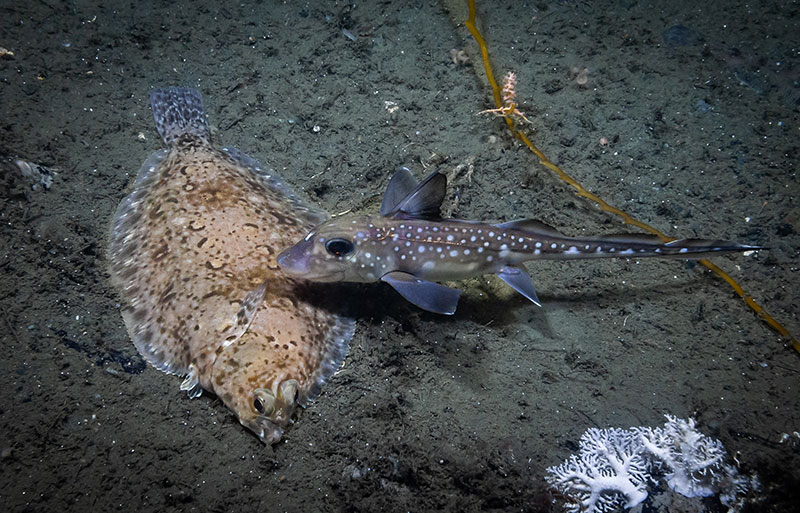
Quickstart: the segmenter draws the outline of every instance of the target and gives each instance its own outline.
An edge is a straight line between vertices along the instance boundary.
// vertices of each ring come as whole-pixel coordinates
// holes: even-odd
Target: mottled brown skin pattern
[[[137,182],[132,207],[121,206],[115,231],[124,232],[124,237],[111,235],[112,275],[125,300],[123,315],[136,346],[154,365],[164,371],[186,376],[194,367],[200,387],[215,393],[238,415],[240,421],[267,442],[276,442],[296,406],[317,393],[320,382],[333,372],[328,362],[328,340],[352,328],[352,324],[310,303],[307,287],[280,273],[275,254],[306,234],[319,214],[307,211],[301,216],[297,204],[263,177],[222,151],[189,140],[175,145],[142,183]],[[249,327],[236,322],[244,297],[266,282],[266,293]],[[276,398],[272,415],[260,415],[254,404],[254,389],[270,390]],[[296,393],[282,393],[279,385],[289,380],[297,380]]]
[[[291,397],[285,398],[279,389],[281,384],[293,379],[298,382],[297,400],[301,405],[307,397],[316,395],[314,376],[324,358],[327,335],[335,328],[328,314],[321,312],[302,300],[288,300],[288,294],[283,297],[269,297],[264,301],[267,306],[266,315],[257,314],[249,329],[234,343],[224,349],[219,356],[213,370],[213,389],[231,409],[238,412],[241,422],[255,431],[259,428],[258,415],[253,406],[252,389],[267,388],[278,399],[272,420],[280,429],[287,425],[294,410],[294,402]],[[295,289],[290,293],[294,296],[299,291]]]
[[[273,215],[273,211],[292,210],[283,197],[253,181],[233,162],[216,150],[205,148],[192,148],[188,150],[173,150],[162,166],[146,208],[148,215],[145,247],[154,262],[152,271],[163,280],[149,280],[153,288],[151,294],[158,299],[157,306],[167,324],[177,323],[174,339],[184,341],[174,345],[183,355],[187,350],[198,365],[201,386],[213,391],[210,368],[219,345],[232,334],[227,333],[245,295],[267,280],[268,296],[290,293],[294,282],[276,272],[278,268],[273,249],[282,247],[303,231],[299,221],[291,217]]]

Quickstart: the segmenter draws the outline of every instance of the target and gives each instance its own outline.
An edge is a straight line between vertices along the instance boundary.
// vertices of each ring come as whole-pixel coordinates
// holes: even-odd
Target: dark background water
[[[536,217],[573,235],[628,231],[617,220],[578,198],[505,133],[502,121],[476,112],[492,107],[461,2],[261,2],[230,4],[219,2],[39,2],[0,4],[0,46],[14,52],[0,59],[0,154],[4,155],[0,195],[0,286],[2,505],[12,511],[94,510],[455,511],[541,511],[553,508],[543,472],[576,450],[576,442],[587,427],[660,425],[665,413],[696,418],[701,431],[721,440],[746,473],[758,473],[764,485],[754,509],[788,512],[798,500],[800,439],[780,437],[798,430],[798,355],[750,312],[717,277],[682,261],[553,262],[529,265],[545,308],[538,309],[490,276],[464,281],[465,298],[453,319],[422,313],[380,284],[358,287],[351,298],[360,317],[347,364],[274,449],[263,445],[213,396],[190,401],[178,388],[180,380],[146,367],[127,337],[105,269],[106,236],[111,215],[146,156],[160,148],[147,101],[150,87],[181,84],[202,90],[216,141],[237,147],[273,168],[313,203],[335,214],[348,209],[377,211],[383,189],[395,167],[408,164],[420,176],[436,165],[452,179],[445,209],[455,217],[490,220]],[[672,235],[730,239],[769,247],[757,255],[714,259],[798,335],[798,149],[800,58],[797,45],[800,9],[797,2],[650,3],[635,1],[479,2],[480,26],[486,31],[497,74],[517,71],[520,107],[531,121],[529,135],[548,156],[605,199]],[[647,507],[664,511],[721,511],[716,498],[687,500],[657,488]],[[57,171],[51,188],[33,190],[10,160],[18,157]],[[572,67],[589,70],[586,88],[569,78]],[[452,62],[451,50],[463,50],[473,63]]]

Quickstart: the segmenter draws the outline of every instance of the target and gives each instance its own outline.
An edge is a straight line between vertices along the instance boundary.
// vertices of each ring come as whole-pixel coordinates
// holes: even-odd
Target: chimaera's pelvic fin
[[[506,266],[497,275],[506,283],[537,306],[541,307],[542,305],[537,295],[530,277],[527,272],[515,266]]]

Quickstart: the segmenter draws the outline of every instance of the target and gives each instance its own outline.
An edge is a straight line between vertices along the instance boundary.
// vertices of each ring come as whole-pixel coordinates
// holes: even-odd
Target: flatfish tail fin
[[[202,95],[198,90],[189,88],[171,87],[152,90],[150,94],[150,102],[158,133],[167,146],[172,146],[184,142],[209,146],[210,142],[210,132],[205,116]]]

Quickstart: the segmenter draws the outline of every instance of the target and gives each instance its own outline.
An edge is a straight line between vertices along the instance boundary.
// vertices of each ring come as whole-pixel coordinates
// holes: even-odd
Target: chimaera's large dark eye
[[[331,255],[338,256],[344,256],[349,254],[354,251],[354,246],[352,242],[346,239],[338,238],[328,240],[325,244],[325,248]]]

